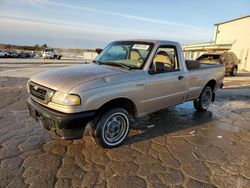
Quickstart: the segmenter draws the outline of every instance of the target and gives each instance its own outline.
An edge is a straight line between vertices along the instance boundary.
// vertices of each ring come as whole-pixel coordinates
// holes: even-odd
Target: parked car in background
[[[22,51],[18,53],[18,58],[25,58],[29,57],[29,54],[25,52]]]
[[[42,57],[42,53],[40,52],[36,52],[34,57],[38,58],[41,57]]]
[[[33,51],[29,52],[28,52],[31,58],[35,57],[36,53]]]
[[[8,57],[8,53],[6,51],[2,50],[0,50],[0,57]]]
[[[42,54],[43,58],[46,59],[59,59],[57,60],[61,59],[62,55],[57,54],[56,50],[52,48],[48,48],[44,49],[44,50]]]
[[[29,58],[33,57],[31,53],[32,52],[26,52],[22,51],[18,53],[18,57],[21,58]]]
[[[230,74],[231,76],[235,76],[237,74],[238,66],[239,61],[236,55],[232,52],[225,52],[221,53],[205,53],[196,59],[204,63],[218,63],[223,64],[227,67],[226,68],[225,72]]]
[[[8,57],[13,58],[17,58],[18,57],[18,53],[17,52],[13,50],[14,51],[7,51],[8,55]]]

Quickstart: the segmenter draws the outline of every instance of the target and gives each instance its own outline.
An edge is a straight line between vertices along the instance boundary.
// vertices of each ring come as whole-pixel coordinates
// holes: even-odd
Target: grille
[[[43,101],[45,101],[46,97],[47,90],[44,89],[38,86],[34,85],[31,85],[29,86],[30,94],[39,99]]]

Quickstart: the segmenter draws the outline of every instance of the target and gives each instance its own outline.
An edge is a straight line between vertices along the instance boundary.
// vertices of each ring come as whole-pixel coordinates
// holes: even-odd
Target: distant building
[[[197,44],[183,45],[184,54],[187,59],[194,59],[196,58],[205,52],[220,52],[229,50],[236,54],[240,61],[239,66],[239,70],[243,70],[250,71],[250,15],[215,24],[214,42],[212,42]]]
[[[187,59],[195,59],[204,53],[209,52],[221,52],[226,51],[231,49],[232,45],[231,43],[215,44],[215,42],[211,41],[213,42],[199,43],[197,44],[183,45],[184,57]]]

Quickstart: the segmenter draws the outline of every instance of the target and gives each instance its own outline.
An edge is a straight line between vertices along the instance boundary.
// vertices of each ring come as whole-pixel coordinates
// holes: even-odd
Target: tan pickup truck
[[[111,148],[120,145],[127,136],[131,127],[131,118],[136,118],[145,116],[159,110],[188,101],[193,100],[194,106],[197,111],[204,111],[208,109],[215,96],[215,91],[223,85],[223,81],[225,70],[223,65],[216,65],[202,64],[198,61],[185,61],[180,44],[175,42],[155,40],[130,40],[128,41],[116,41],[111,43],[102,51],[98,49],[99,55],[92,63],[61,68],[43,72],[31,77],[27,84],[28,91],[30,95],[28,99],[28,105],[31,116],[41,124],[46,129],[63,139],[77,139],[82,137],[85,127],[88,122],[93,125],[96,139],[102,146]]]

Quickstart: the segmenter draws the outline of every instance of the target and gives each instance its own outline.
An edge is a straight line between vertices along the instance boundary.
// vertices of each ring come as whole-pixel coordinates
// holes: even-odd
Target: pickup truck
[[[30,115],[42,125],[46,129],[52,132],[62,139],[77,139],[82,138],[84,130],[88,122],[92,125],[97,142],[104,147],[111,148],[120,145],[126,138],[132,126],[131,120],[147,115],[165,108],[189,101],[193,100],[194,108],[198,111],[204,111],[208,109],[211,103],[215,98],[215,91],[222,87],[225,70],[225,66],[218,64],[202,64],[198,61],[185,61],[180,44],[176,42],[156,40],[129,40],[127,41],[116,41],[111,43],[103,50],[98,50],[99,54],[93,62],[89,64],[78,65],[60,68],[43,72],[31,77],[27,84],[29,96],[27,101]]]
[[[46,48],[45,50],[44,48],[42,55],[44,60],[45,59],[56,59],[60,60],[62,56],[62,55],[57,54],[56,50],[52,48]]]

